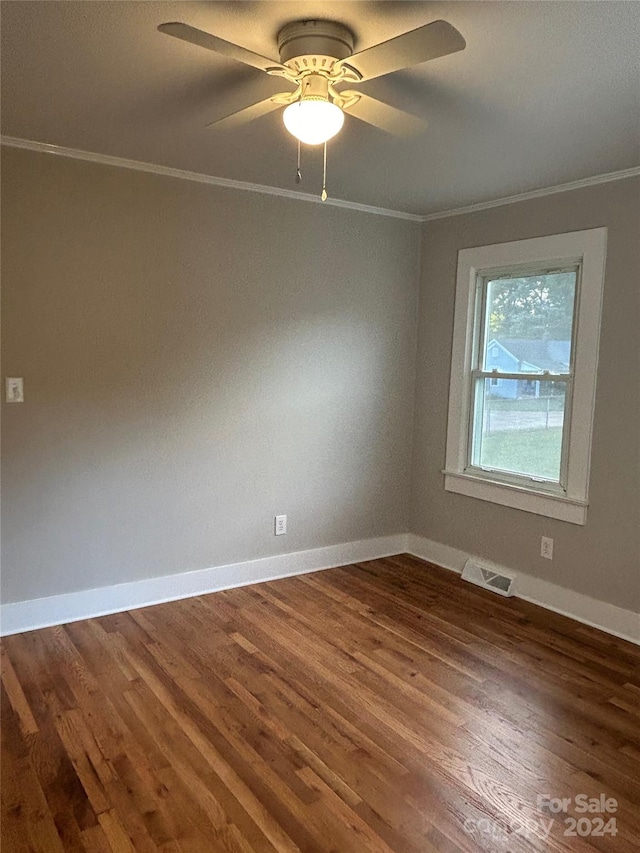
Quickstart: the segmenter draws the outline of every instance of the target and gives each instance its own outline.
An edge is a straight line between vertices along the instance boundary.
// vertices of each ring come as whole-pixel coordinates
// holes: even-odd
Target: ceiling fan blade
[[[424,131],[427,126],[426,122],[410,114],[371,97],[360,92],[352,91],[341,91],[340,96],[348,99],[357,96],[357,100],[343,109],[347,115],[351,115],[365,122],[375,126],[389,133],[400,136],[409,136]]]
[[[180,22],[169,22],[161,24],[157,28],[160,32],[212,51],[265,71],[269,69],[283,68],[280,62],[275,61],[203,31]]]
[[[462,50],[466,45],[465,39],[453,26],[441,19],[403,34],[346,58],[337,64],[352,66],[362,75],[363,80],[371,79]]]
[[[229,129],[265,115],[283,106],[283,101],[278,102],[275,99],[290,97],[291,93],[280,93],[215,120],[205,126],[208,128],[220,128]]]

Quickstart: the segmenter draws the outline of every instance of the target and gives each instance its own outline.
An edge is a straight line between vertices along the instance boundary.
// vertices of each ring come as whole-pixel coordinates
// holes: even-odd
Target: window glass
[[[473,464],[485,469],[530,477],[560,483],[562,478],[561,465],[566,396],[566,382],[520,379],[479,380],[476,391],[475,426],[473,433]]]
[[[515,277],[489,278],[485,283],[486,289],[483,323],[484,327],[481,370],[496,371],[508,373],[540,373],[546,371],[555,374],[568,373],[571,361],[571,345],[577,274],[576,268],[566,271]]]

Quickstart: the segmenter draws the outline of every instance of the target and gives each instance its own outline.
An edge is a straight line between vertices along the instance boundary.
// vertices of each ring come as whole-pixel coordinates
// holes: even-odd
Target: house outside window
[[[578,524],[586,522],[591,436],[607,229],[592,230],[463,250],[459,254],[445,477],[445,489]]]

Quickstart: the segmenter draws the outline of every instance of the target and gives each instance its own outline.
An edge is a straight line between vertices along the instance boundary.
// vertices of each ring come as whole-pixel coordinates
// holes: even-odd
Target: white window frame
[[[607,234],[606,227],[460,250],[458,261],[445,468],[445,490],[581,525],[586,524],[591,449]],[[566,442],[566,470],[563,474],[564,485],[541,482],[528,478],[469,468],[472,427],[470,422],[472,374],[478,315],[478,290],[484,277],[510,270],[563,268],[579,265],[572,342],[572,368],[571,392],[567,401],[567,426],[563,437]],[[553,380],[553,376],[541,374],[540,379]]]

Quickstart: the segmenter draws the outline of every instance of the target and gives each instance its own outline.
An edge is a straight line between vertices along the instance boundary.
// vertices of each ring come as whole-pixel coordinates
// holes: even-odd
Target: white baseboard
[[[48,597],[4,604],[0,608],[0,635],[4,636],[185,598],[250,584],[292,576],[397,554],[406,551],[407,534],[399,534],[267,557],[249,561],[131,582]]]
[[[414,534],[398,534],[268,557],[210,568],[43,598],[4,604],[0,607],[0,635],[4,636],[232,588],[384,557],[406,552],[461,574],[465,562],[473,555]],[[515,573],[515,596],[640,645],[640,614],[591,598],[580,593],[528,575]],[[514,574],[512,570],[504,568],[509,575]]]
[[[614,605],[591,598],[583,594],[531,576],[516,572],[504,566],[505,573],[515,576],[514,596],[539,605],[545,608],[606,632],[610,634],[640,645],[640,614]],[[465,563],[471,557],[478,559],[477,555],[473,555],[414,534],[409,534],[406,547],[408,553],[456,572],[461,573]]]

